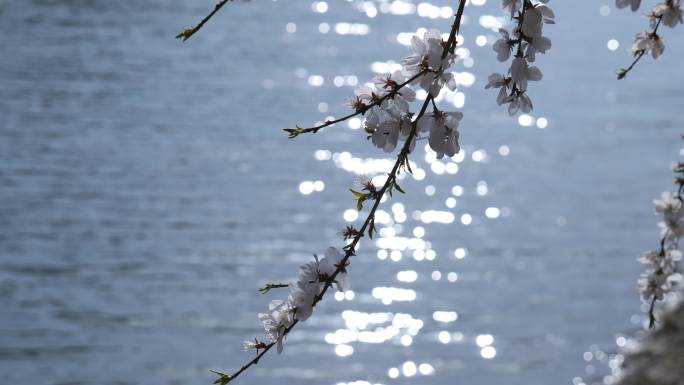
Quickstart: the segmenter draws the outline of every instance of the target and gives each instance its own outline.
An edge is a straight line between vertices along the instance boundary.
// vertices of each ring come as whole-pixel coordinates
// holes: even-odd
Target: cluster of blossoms
[[[452,91],[457,88],[453,73],[446,71],[456,60],[456,55],[452,53],[443,54],[446,43],[438,30],[432,29],[424,33],[423,37],[413,36],[411,43],[412,53],[404,59],[404,68],[389,74],[375,76],[372,84],[367,84],[355,89],[355,95],[349,103],[354,110],[365,115],[364,127],[374,145],[388,153],[393,151],[400,141],[405,141],[410,135],[409,151],[415,147],[416,135],[411,136],[414,123],[419,133],[428,133],[430,146],[437,154],[438,158],[455,155],[460,150],[458,126],[463,114],[456,112],[444,112],[438,109],[434,101],[444,87]],[[418,84],[427,94],[433,105],[433,111],[420,114],[414,119],[415,114],[410,111],[410,103],[416,99],[416,92],[410,88],[410,84]]]
[[[662,37],[657,33],[660,25],[663,24],[669,27],[673,28],[684,22],[681,7],[680,0],[666,0],[666,1],[656,4],[647,15],[650,21],[651,31],[637,32],[632,49],[633,54],[636,58],[634,62],[629,68],[621,69],[618,73],[618,78],[624,78],[640,58],[645,55],[650,54],[655,60],[664,52],[665,46]],[[641,4],[641,0],[616,0],[616,6],[619,8],[631,7],[632,11],[637,11]]]
[[[681,196],[681,192],[684,185],[684,175],[680,175],[675,181],[679,186],[679,193],[664,192],[659,200],[654,201],[656,212],[662,215],[663,220],[659,224],[661,231],[661,238],[660,249],[645,252],[638,260],[649,267],[642,275],[638,282],[640,292],[644,300],[651,303],[649,313],[651,328],[655,323],[654,310],[655,301],[662,300],[667,292],[671,291],[674,286],[682,283],[682,275],[678,273],[678,263],[682,258],[682,254],[678,249],[679,240],[684,234],[684,201]],[[684,164],[677,164],[676,171],[680,173],[684,172]]]
[[[270,302],[268,312],[258,314],[259,318],[263,324],[266,334],[272,343],[276,343],[278,353],[282,353],[284,340],[291,326],[296,322],[306,321],[311,315],[314,307],[327,287],[336,284],[338,290],[343,291],[348,289],[348,279],[346,269],[347,262],[344,254],[335,248],[331,247],[326,250],[325,257],[319,260],[318,256],[314,255],[315,260],[300,266],[298,281],[289,283],[289,296],[287,300],[274,300]],[[256,341],[245,341],[244,350],[265,348],[266,344]]]
[[[488,83],[485,88],[500,88],[497,98],[498,105],[508,104],[508,112],[512,116],[520,111],[528,113],[533,109],[533,104],[526,92],[529,81],[538,81],[542,79],[542,73],[539,68],[529,64],[535,62],[537,53],[545,54],[551,47],[551,41],[543,35],[543,24],[554,24],[555,14],[546,4],[548,0],[535,1],[527,0],[503,0],[503,8],[517,23],[511,34],[507,29],[500,29],[501,38],[494,43],[493,48],[500,62],[506,62],[513,55],[511,66],[506,74],[495,73],[489,76]]]

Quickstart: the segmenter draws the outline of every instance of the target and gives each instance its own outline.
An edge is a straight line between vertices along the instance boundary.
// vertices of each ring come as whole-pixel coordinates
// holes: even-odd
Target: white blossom
[[[424,34],[422,39],[417,36],[413,36],[411,43],[413,53],[404,59],[404,67],[410,77],[422,71],[428,71],[416,80],[424,90],[436,97],[443,86],[447,85],[452,91],[456,88],[456,84],[452,74],[445,71],[456,61],[456,55],[449,53],[442,59],[442,55],[444,47],[440,32],[435,29],[430,29]]]
[[[551,40],[543,36],[531,37],[525,47],[525,53],[526,59],[530,62],[534,62],[536,59],[536,53],[540,53],[544,54],[550,49],[552,45]]]
[[[375,87],[371,87],[366,85],[362,85],[354,89],[355,96],[360,100],[367,104],[369,104],[377,101],[385,94],[380,90],[376,89]]]
[[[682,254],[678,249],[668,248],[661,251],[652,250],[642,254],[642,256],[637,260],[642,263],[650,266],[651,271],[659,271],[667,275],[675,274],[677,265],[682,258]]]
[[[512,80],[516,83],[517,88],[522,91],[527,90],[527,81],[537,81],[542,79],[542,73],[537,67],[533,66],[529,66],[525,58],[517,57],[513,59],[510,71]]]
[[[545,24],[555,24],[555,14],[551,8],[547,4],[549,0],[540,0],[540,2],[535,3],[533,7],[532,11],[541,15],[542,22]]]
[[[663,52],[665,48],[663,41],[657,34],[649,32],[641,32],[636,35],[634,44],[632,48],[633,53],[636,55],[642,52],[646,54],[650,53],[654,59],[657,59]]]
[[[617,8],[621,9],[631,5],[631,11],[637,11],[640,6],[641,0],[616,0],[616,4]]]
[[[344,291],[349,289],[349,280],[346,267],[341,265],[345,255],[337,249],[333,247],[329,247],[325,253],[325,257],[320,262],[320,272],[328,277],[332,277],[336,270],[340,267],[340,271],[335,278],[335,283],[339,291]]]
[[[388,104],[392,104],[392,106],[386,108],[396,108],[401,112],[406,114],[409,110],[409,102],[415,101],[415,91],[407,85],[399,89],[399,86],[408,80],[402,73],[401,71],[396,71],[391,74],[381,75],[377,75],[374,79],[375,86],[386,93],[393,93],[387,100]]]
[[[457,84],[452,72],[444,72],[434,73],[430,72],[420,77],[419,83],[422,88],[431,94],[434,98],[438,96],[442,88],[446,86],[450,91],[455,91],[457,87]]]
[[[437,111],[433,113],[425,114],[418,122],[418,130],[422,132],[429,131],[429,144],[432,150],[437,153],[437,158],[441,159],[446,155],[450,157],[453,156],[460,151],[458,125],[463,116],[460,112],[445,112]]]
[[[661,3],[655,6],[653,10],[653,15],[662,19],[662,23],[667,26],[674,28],[678,24],[683,23],[682,12],[680,4],[680,0],[669,0],[664,3]]]
[[[517,92],[512,95],[507,97],[504,101],[504,104],[509,103],[508,111],[509,115],[513,116],[520,111],[525,113],[529,113],[532,111],[533,107],[532,101],[530,99],[525,93]]]
[[[511,54],[515,41],[511,40],[508,31],[502,28],[499,31],[502,37],[493,44],[493,49],[497,54],[497,58],[500,62],[504,62],[508,60]]]
[[[297,282],[289,284],[289,289],[290,295],[288,300],[295,311],[296,318],[301,321],[306,321],[311,315],[313,311],[314,300],[320,293],[324,283],[320,282],[320,271],[318,258],[314,255],[315,261],[310,262],[300,266],[300,270]]]
[[[394,150],[397,144],[401,127],[401,122],[400,117],[396,116],[385,110],[376,106],[370,109],[366,116],[366,119],[364,124],[366,129],[371,135],[372,143],[377,147],[388,153]]]
[[[277,349],[278,353],[281,353],[283,349],[283,342],[287,328],[291,326],[294,321],[294,310],[288,301],[274,300],[269,303],[269,309],[268,313],[260,313],[258,316],[264,326],[266,334],[272,342],[277,342]]]
[[[667,249],[664,256],[661,261],[660,268],[669,275],[675,274],[677,267],[678,263],[682,260],[682,254],[679,250],[675,249]]]
[[[485,87],[485,89],[494,88],[501,88],[497,97],[497,101],[498,105],[502,105],[508,96],[508,87],[510,83],[511,79],[503,76],[497,73],[493,73],[495,74],[490,75],[488,79],[488,83]]]
[[[663,215],[666,220],[670,221],[675,220],[679,220],[684,213],[682,200],[680,200],[677,194],[667,191],[662,193],[660,200],[654,200],[653,203],[654,203],[656,212]]]
[[[427,68],[436,70],[445,63],[441,58],[443,49],[441,34],[438,29],[431,29],[425,32],[422,39],[415,35],[412,38],[411,42],[412,54],[405,58],[404,61],[406,71],[415,74]]]
[[[667,277],[663,274],[652,274],[644,273],[638,281],[639,290],[644,300],[648,300],[654,298],[658,300],[662,300],[665,290],[669,288],[665,286],[668,284]]]

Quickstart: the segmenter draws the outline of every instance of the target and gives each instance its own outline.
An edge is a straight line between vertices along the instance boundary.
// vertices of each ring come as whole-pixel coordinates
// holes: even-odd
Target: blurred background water
[[[260,295],[255,290],[267,282],[284,282],[296,276],[297,266],[331,245],[341,246],[338,233],[345,224],[359,220],[349,190],[360,175],[374,176],[389,170],[393,158],[371,147],[356,119],[320,133],[289,140],[280,129],[344,114],[354,86],[394,66],[409,52],[404,44],[420,27],[448,29],[456,2],[365,1],[297,2],[232,2],[186,44],[173,39],[174,33],[200,19],[214,5],[209,1],[26,0],[0,3],[0,360],[0,383],[9,385],[126,384],[208,384],[213,378],[208,369],[233,371],[253,355],[241,350],[241,341],[263,336],[256,314],[285,292]],[[615,81],[615,70],[629,63],[633,34],[646,28],[647,20],[628,11],[615,12],[610,1],[552,2],[559,24],[544,28],[555,47],[537,62],[546,78],[530,85],[534,114],[511,119],[495,102],[496,92],[483,89],[489,74],[507,69],[490,50],[503,15],[496,0],[476,0],[466,8],[461,59],[456,68],[461,86],[442,105],[458,106],[465,114],[461,127],[462,154],[439,162],[420,148],[413,157],[418,172],[401,183],[406,193],[380,206],[381,238],[363,243],[350,268],[353,292],[331,296],[288,339],[284,354],[268,356],[239,382],[298,384],[573,384],[599,382],[608,371],[606,361],[643,322],[634,282],[640,272],[637,255],[658,244],[651,200],[671,186],[670,164],[679,157],[682,97],[680,64],[684,50],[679,30],[663,29],[667,50],[660,60],[644,59],[626,81]]]

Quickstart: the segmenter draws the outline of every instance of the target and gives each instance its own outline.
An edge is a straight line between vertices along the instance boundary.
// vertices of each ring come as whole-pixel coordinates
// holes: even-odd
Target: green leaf
[[[297,127],[298,128],[290,128],[282,129],[288,133],[288,137],[291,139],[296,137],[304,131],[302,129]]]
[[[409,173],[413,174],[413,172],[411,168],[410,163],[407,156],[405,156],[402,161],[402,165],[404,169],[408,171]]]
[[[403,194],[405,194],[405,191],[400,187],[396,181],[394,183],[394,187],[400,192]]]
[[[366,194],[362,192],[356,191],[352,189],[348,189],[351,191],[355,198],[357,202],[357,211],[361,211],[363,207],[363,202],[368,199],[368,194]]]
[[[374,238],[373,237],[373,233],[375,230],[375,225],[374,220],[375,222],[374,216],[373,216],[370,221],[368,234],[370,239]]]
[[[181,39],[184,42],[188,39],[197,31],[195,26],[192,28],[188,28],[184,30],[176,36],[177,39]]]
[[[221,385],[225,385],[229,383],[232,379],[230,375],[220,372],[212,370],[209,371],[219,376],[219,378],[214,381],[213,384]]]
[[[359,192],[352,189],[349,189],[352,193],[356,199],[365,198],[366,193]]]

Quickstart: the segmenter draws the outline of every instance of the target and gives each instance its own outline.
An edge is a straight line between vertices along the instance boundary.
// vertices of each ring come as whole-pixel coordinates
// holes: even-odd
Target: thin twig
[[[209,21],[226,3],[234,0],[220,0],[215,6],[215,8],[204,18],[195,26],[191,28],[188,28],[184,30],[175,37],[178,39],[182,39],[183,43],[187,40],[203,27],[205,23]]]
[[[303,133],[316,133],[321,129],[349,119],[355,116],[364,114],[371,108],[382,104],[386,100],[391,98],[397,95],[400,89],[408,85],[415,80],[429,71],[425,69],[419,72],[404,82],[400,84],[394,89],[373,102],[358,109],[354,112],[340,118],[333,120],[328,120],[323,123],[322,124],[307,128],[301,128],[301,127],[282,129],[289,133],[288,138],[294,138]]]

